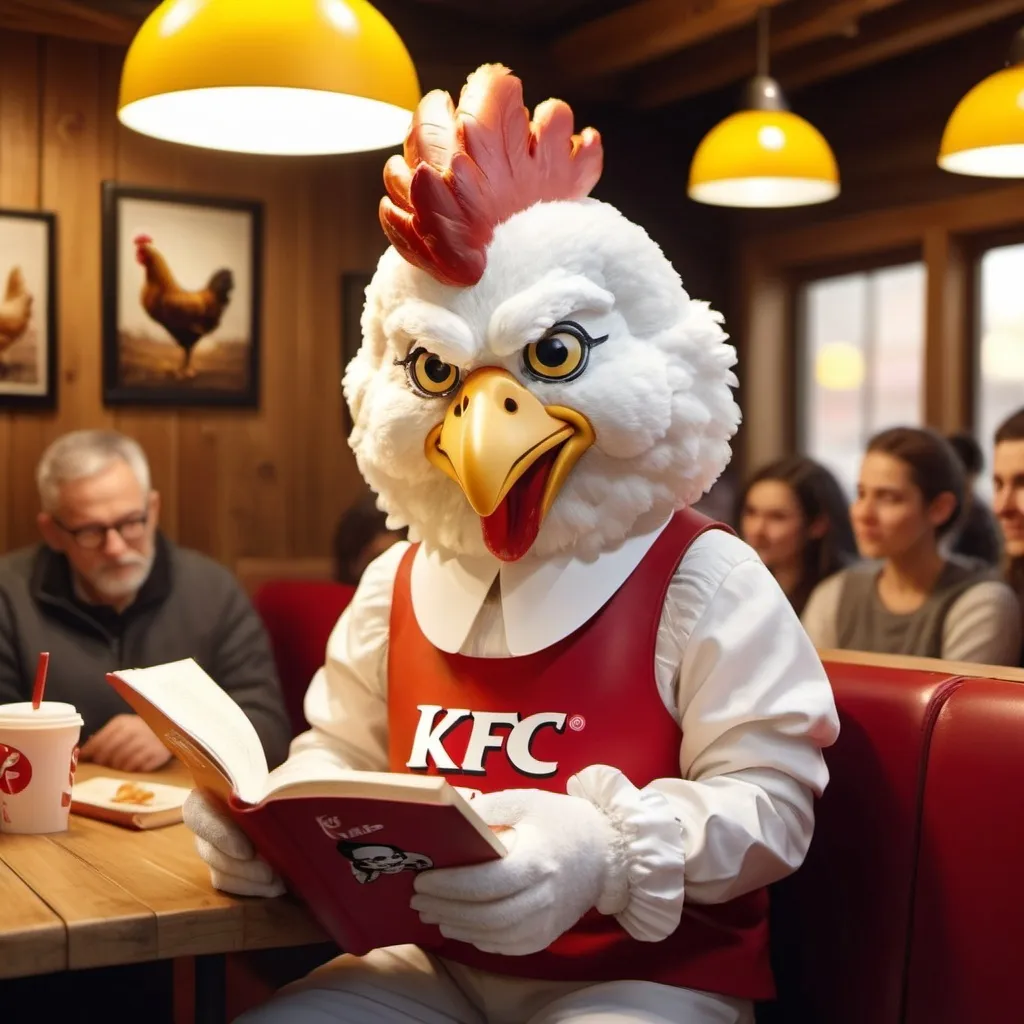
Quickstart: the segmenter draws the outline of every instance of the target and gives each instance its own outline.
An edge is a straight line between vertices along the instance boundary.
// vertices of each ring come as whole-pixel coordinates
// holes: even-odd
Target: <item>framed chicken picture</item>
[[[0,209],[0,409],[51,409],[56,404],[57,372],[55,244],[55,216],[47,212]]]
[[[153,190],[107,182],[103,184],[104,308],[103,378],[105,404],[257,407],[259,400],[259,325],[262,207],[258,202]]]

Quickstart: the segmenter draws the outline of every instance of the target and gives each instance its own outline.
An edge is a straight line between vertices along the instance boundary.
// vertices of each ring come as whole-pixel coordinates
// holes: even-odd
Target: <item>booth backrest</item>
[[[905,1024],[953,1024],[1024,1020],[1024,877],[1024,686],[1020,682],[973,680],[957,689],[943,704],[933,727],[928,771],[924,790]]]
[[[815,835],[806,863],[795,875],[772,888],[773,944],[780,998],[757,1017],[773,1024],[945,1024],[1018,1019],[1021,984],[1019,923],[1024,917],[1024,889],[1016,879],[1024,854],[1024,690],[1021,682],[986,679],[983,667],[952,665],[900,658],[876,665],[832,660],[825,656],[841,719],[841,738],[826,754],[831,779],[818,807]]]
[[[777,1019],[792,1024],[896,1024],[900,1021],[907,943],[911,920],[920,797],[935,711],[958,681],[940,673],[891,670],[827,662],[841,720],[840,740],[826,753],[831,779],[817,810],[815,836],[804,867],[773,890],[772,916],[780,1015]]]
[[[260,585],[253,596],[253,603],[267,628],[294,736],[308,728],[302,709],[305,693],[316,671],[323,666],[328,638],[342,612],[347,606],[354,592],[351,586],[324,580],[294,579],[277,579]]]

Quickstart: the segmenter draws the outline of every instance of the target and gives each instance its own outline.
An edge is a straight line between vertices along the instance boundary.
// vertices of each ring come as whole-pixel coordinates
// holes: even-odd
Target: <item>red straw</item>
[[[49,658],[50,656],[48,652],[42,652],[39,656],[33,690],[32,705],[34,710],[38,710],[43,697],[47,675]]]

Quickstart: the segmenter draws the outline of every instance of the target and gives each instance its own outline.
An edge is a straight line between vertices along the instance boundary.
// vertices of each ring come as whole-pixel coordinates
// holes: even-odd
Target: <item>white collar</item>
[[[650,532],[629,537],[620,547],[586,563],[567,554],[524,562],[503,562],[489,554],[478,556],[458,556],[421,544],[414,558],[411,577],[411,594],[416,620],[429,642],[447,653],[459,653],[496,577],[500,576],[501,610],[507,646],[511,655],[521,656],[545,649],[575,631],[597,613],[625,582],[666,527],[667,521]]]

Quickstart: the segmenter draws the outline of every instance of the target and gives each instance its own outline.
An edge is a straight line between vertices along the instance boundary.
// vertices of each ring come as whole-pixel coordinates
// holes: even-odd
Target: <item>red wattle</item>
[[[559,450],[557,446],[538,458],[515,484],[492,514],[481,519],[484,542],[493,555],[504,561],[516,561],[525,555],[535,541],[541,525],[541,506],[547,481]]]

